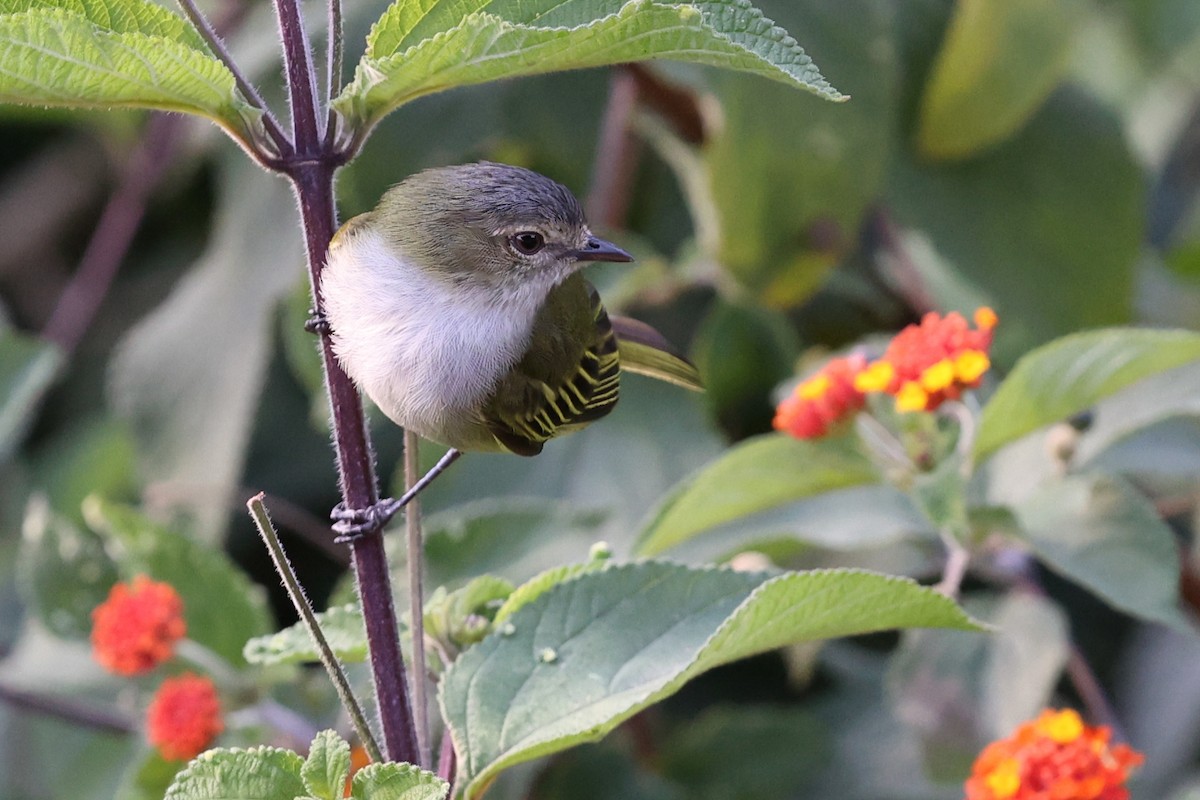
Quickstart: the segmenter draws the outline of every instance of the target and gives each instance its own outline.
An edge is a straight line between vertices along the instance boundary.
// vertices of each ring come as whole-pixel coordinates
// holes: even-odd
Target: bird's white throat
[[[551,286],[532,280],[515,291],[500,292],[480,281],[455,285],[393,253],[381,235],[367,229],[345,237],[332,249],[323,276],[324,311],[331,327],[334,351],[346,372],[392,420],[425,436],[477,406],[493,391],[499,378],[521,359],[529,344],[534,319]]]

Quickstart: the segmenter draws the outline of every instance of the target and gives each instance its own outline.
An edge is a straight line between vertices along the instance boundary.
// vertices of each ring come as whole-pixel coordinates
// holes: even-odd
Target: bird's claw
[[[400,508],[393,499],[387,498],[365,508],[348,509],[344,503],[339,503],[331,512],[330,516],[334,523],[332,528],[338,535],[334,541],[340,544],[349,543],[364,537],[381,532],[387,524],[395,515]]]
[[[309,315],[304,324],[304,328],[307,332],[316,334],[325,335],[331,331],[330,325],[325,315],[310,307]]]

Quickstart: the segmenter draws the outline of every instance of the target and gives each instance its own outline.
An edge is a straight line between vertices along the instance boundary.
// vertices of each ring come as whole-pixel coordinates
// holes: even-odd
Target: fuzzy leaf
[[[952,601],[909,580],[856,570],[824,570],[775,576],[648,562],[607,568],[565,581],[514,614],[507,624],[461,656],[445,673],[438,693],[443,713],[451,728],[459,758],[459,784],[467,798],[478,798],[499,770],[600,737],[637,712],[677,691],[688,680],[713,667],[791,643],[907,626],[974,628],[974,624]]]
[[[335,101],[335,107],[356,125],[371,126],[391,110],[418,97],[454,87],[559,70],[607,65],[651,58],[667,58],[725,67],[759,74],[835,100],[844,97],[826,81],[796,41],[745,0],[701,0],[673,3],[638,0],[537,1],[431,0],[396,0],[373,27],[354,79]]]
[[[876,482],[879,476],[869,460],[858,452],[849,437],[801,441],[775,433],[742,442],[673,490],[642,533],[636,552],[646,556],[655,555],[725,523],[829,491]]]
[[[441,800],[448,795],[449,784],[435,775],[410,764],[402,763],[370,764],[356,773],[353,780],[351,797],[355,800]]]
[[[1020,524],[1021,536],[1048,567],[1085,587],[1115,607],[1140,618],[1165,624],[1186,631],[1193,627],[1179,607],[1179,550],[1173,533],[1149,501],[1128,484],[1115,477],[1096,475],[1074,475],[1047,486],[1015,510]]]
[[[319,656],[308,630],[303,622],[298,622],[273,634],[255,637],[246,642],[243,654],[247,662],[262,665],[287,664],[317,661]],[[317,614],[318,623],[336,656],[344,662],[355,663],[365,661],[367,654],[367,642],[361,608],[357,603],[334,607]]]
[[[350,775],[351,761],[349,744],[332,730],[325,730],[318,733],[311,744],[308,755],[301,769],[301,777],[310,795],[321,800],[340,800],[344,795],[346,781]]]
[[[0,101],[28,105],[86,108],[139,107],[197,114],[211,119],[245,142],[258,123],[259,114],[239,97],[233,74],[220,62],[201,48],[195,34],[181,19],[150,3],[105,3],[95,0],[50,3],[4,0],[0,28]]]
[[[1064,420],[1137,381],[1200,358],[1200,334],[1185,331],[1112,328],[1081,333],[1061,338],[1029,353],[1019,361],[984,408],[973,454],[978,462],[1001,447],[1045,425]]]
[[[200,755],[178,774],[166,794],[164,800],[292,800],[307,796],[306,788],[300,775],[304,760],[297,753],[279,748],[260,747],[247,750],[237,749],[214,749]]]

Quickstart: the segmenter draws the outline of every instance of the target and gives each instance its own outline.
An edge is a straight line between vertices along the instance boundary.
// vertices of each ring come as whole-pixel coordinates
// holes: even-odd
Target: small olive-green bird
[[[508,452],[530,457],[541,452],[547,440],[582,427],[608,414],[617,403],[621,370],[649,375],[694,390],[702,390],[698,372],[647,324],[609,314],[580,269],[595,261],[628,262],[632,256],[589,231],[579,201],[562,184],[523,168],[487,162],[425,170],[390,188],[374,210],[350,219],[332,240],[322,281],[322,302],[335,353],[344,370],[390,419],[424,437],[452,447],[444,461],[404,497],[371,510],[341,512],[342,528],[351,532],[387,519],[462,451]]]

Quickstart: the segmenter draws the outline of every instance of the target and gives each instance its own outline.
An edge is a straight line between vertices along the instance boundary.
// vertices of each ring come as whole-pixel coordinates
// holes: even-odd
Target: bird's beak
[[[630,254],[613,244],[594,236],[589,236],[583,249],[574,251],[573,255],[577,261],[629,262],[634,260]]]

